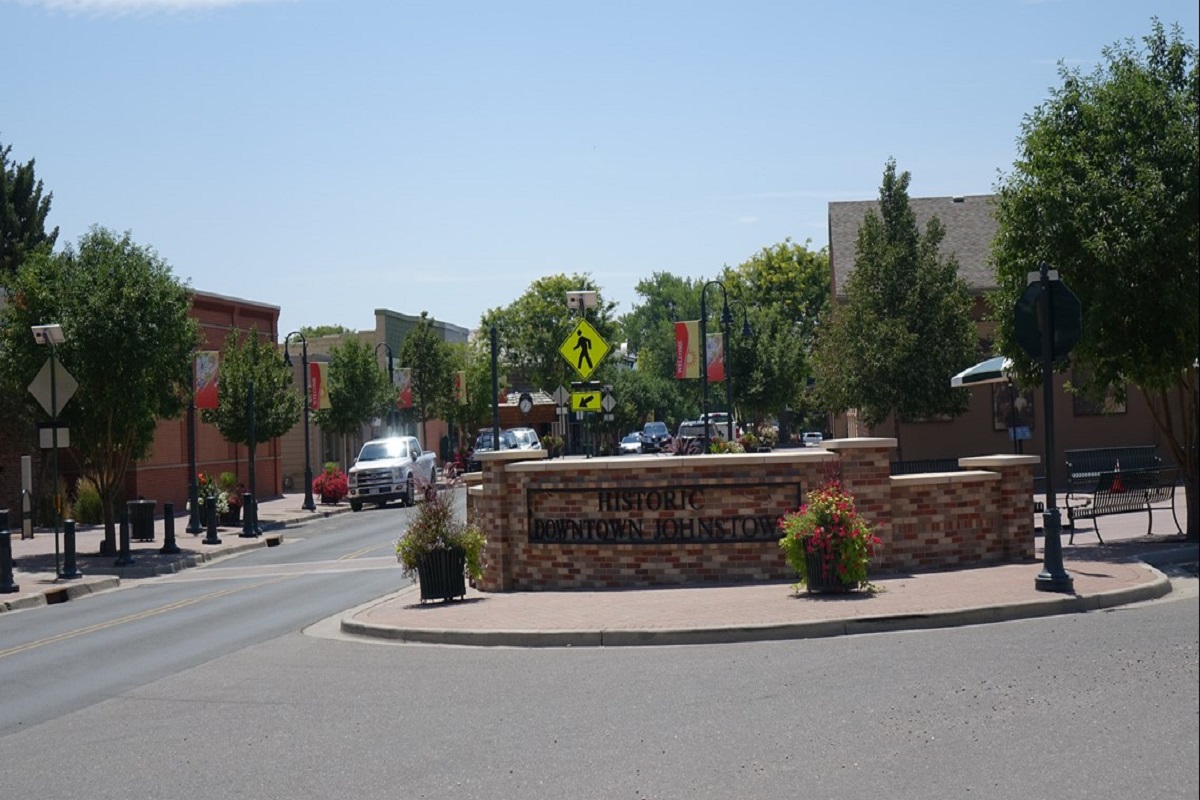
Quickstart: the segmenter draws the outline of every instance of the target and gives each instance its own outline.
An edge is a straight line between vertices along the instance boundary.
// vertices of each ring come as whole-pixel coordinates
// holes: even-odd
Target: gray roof
[[[946,234],[940,249],[943,258],[954,252],[959,263],[960,273],[974,294],[995,288],[995,280],[988,262],[991,243],[997,233],[998,225],[992,210],[996,195],[969,195],[956,197],[910,198],[909,202],[922,232],[931,217],[937,216],[945,228]],[[835,296],[843,296],[846,279],[854,267],[858,230],[870,207],[879,212],[879,200],[831,202],[829,206],[829,242],[831,274]]]

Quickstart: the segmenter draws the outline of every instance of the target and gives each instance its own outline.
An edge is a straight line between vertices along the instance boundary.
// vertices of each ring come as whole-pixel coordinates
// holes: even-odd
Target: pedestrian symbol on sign
[[[581,319],[559,348],[560,354],[583,379],[590,377],[610,350],[609,345],[586,320]]]

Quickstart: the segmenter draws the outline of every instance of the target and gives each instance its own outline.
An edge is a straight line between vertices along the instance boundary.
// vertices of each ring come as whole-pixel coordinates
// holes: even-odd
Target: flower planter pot
[[[832,564],[828,569],[820,554],[810,554],[805,555],[805,582],[806,590],[810,593],[848,593],[854,590],[853,586],[843,583],[838,577]]]
[[[236,526],[241,524],[241,518],[240,507],[235,507],[224,513],[219,514],[219,525],[224,526]]]
[[[432,600],[448,600],[465,597],[466,588],[465,571],[465,554],[460,550],[432,550],[422,557],[417,567],[421,601]]]

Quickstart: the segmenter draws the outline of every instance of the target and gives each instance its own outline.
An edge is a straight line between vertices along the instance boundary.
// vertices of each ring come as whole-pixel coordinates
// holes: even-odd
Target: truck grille
[[[356,487],[361,488],[368,488],[389,487],[392,485],[390,469],[380,469],[376,470],[364,470],[357,473]]]

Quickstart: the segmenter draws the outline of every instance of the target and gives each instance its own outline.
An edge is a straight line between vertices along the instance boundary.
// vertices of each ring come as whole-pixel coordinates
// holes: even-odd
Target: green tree
[[[402,342],[397,356],[401,367],[411,369],[412,408],[407,410],[402,410],[402,414],[411,414],[420,425],[422,446],[428,449],[433,449],[426,436],[425,423],[430,419],[444,418],[449,419],[453,417],[455,400],[454,381],[455,363],[450,347],[438,333],[427,313],[422,311],[419,320]]]
[[[942,415],[957,416],[966,411],[968,397],[950,388],[949,377],[977,356],[977,333],[970,315],[970,295],[953,254],[943,260],[938,253],[945,231],[937,217],[930,219],[922,235],[908,201],[909,172],[897,175],[895,160],[888,159],[880,192],[880,213],[869,211],[857,234],[855,267],[846,284],[846,304],[835,309],[827,323],[823,321],[813,358],[818,391],[827,406],[836,413],[857,407],[861,421],[874,428],[892,416],[894,435],[900,445],[900,420]]]
[[[1024,355],[1014,340],[1012,310],[1026,283],[1026,274],[1046,262],[1079,297],[1084,311],[1081,338],[1070,358],[1092,378],[1077,389],[1095,397],[1111,385],[1122,398],[1128,381],[1140,391],[1184,476],[1187,500],[1187,536],[1194,541],[1200,533],[1198,510],[1200,487],[1197,354],[1200,350],[1200,200],[1197,51],[1174,26],[1170,37],[1156,18],[1140,50],[1132,39],[1103,49],[1104,60],[1089,75],[1060,64],[1061,85],[1022,122],[1022,152],[1011,173],[1001,178],[997,211],[999,230],[993,249],[998,291],[991,297],[998,349],[1015,360],[1025,386],[1040,383],[1038,365]]]
[[[571,275],[557,274],[536,279],[524,294],[506,308],[491,309],[482,317],[481,330],[488,331],[492,325],[496,325],[503,363],[520,376],[532,387],[550,391],[579,378],[558,351],[579,320],[579,313],[567,308],[567,291],[600,291],[589,275]],[[610,345],[617,327],[611,316],[615,305],[598,296],[598,307],[587,311],[587,320]],[[590,379],[602,381],[611,365],[602,362]]]
[[[149,454],[158,420],[176,417],[182,411],[199,336],[197,323],[190,316],[190,291],[173,276],[169,265],[150,248],[135,244],[128,233],[120,236],[96,226],[58,255],[41,248],[30,254],[11,277],[10,299],[0,315],[0,373],[9,391],[22,393],[47,359],[47,349],[36,344],[29,330],[32,325],[59,323],[66,340],[55,348],[59,364],[79,385],[60,413],[60,423],[70,429],[72,447],[86,475],[95,481],[103,501],[106,549],[116,550],[114,507],[122,495],[128,466]]]
[[[301,395],[293,389],[292,370],[285,365],[275,344],[260,337],[255,328],[247,334],[230,331],[221,353],[218,371],[218,408],[201,410],[201,421],[215,426],[226,441],[247,446],[261,444],[284,435],[299,421],[303,408]],[[249,393],[253,381],[254,407],[254,439],[251,443],[249,427]]]
[[[784,434],[788,431],[791,412],[806,404],[804,397],[812,372],[810,356],[818,321],[829,307],[830,284],[828,250],[814,251],[788,240],[763,250],[733,270],[727,270],[724,279],[732,301],[743,300],[752,331],[749,337],[739,334],[741,316],[734,302],[735,327],[730,343],[736,405],[740,406],[739,416],[747,421],[760,422],[770,415],[778,417]]]
[[[390,381],[386,370],[380,368],[375,351],[371,346],[354,336],[331,348],[328,369],[328,391],[330,407],[311,412],[311,418],[323,431],[349,438],[360,433],[362,426],[376,417],[385,416],[394,403],[396,396],[395,388]]]
[[[354,334],[353,330],[342,325],[338,324],[326,324],[315,326],[302,326],[299,330],[302,335],[308,339],[331,335],[337,335]]]
[[[453,402],[448,418],[456,423],[462,436],[466,437],[480,428],[491,425],[493,403],[490,346],[486,333],[466,343],[453,343],[449,345],[453,371],[466,373],[466,403]],[[507,380],[502,369],[498,377],[501,390],[507,386]],[[472,442],[468,439],[461,442],[469,446]]]
[[[58,227],[47,233],[45,229],[45,221],[51,207],[52,193],[43,194],[43,183],[36,178],[32,159],[22,165],[8,160],[12,148],[0,142],[0,285],[6,285],[26,256],[38,250],[51,251],[57,239]]]

